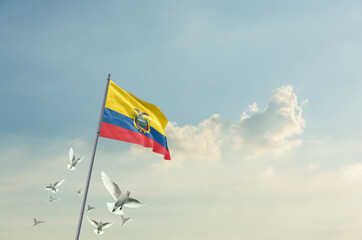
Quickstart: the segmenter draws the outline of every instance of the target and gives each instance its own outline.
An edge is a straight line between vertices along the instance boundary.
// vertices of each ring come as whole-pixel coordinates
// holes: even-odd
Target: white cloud
[[[283,151],[288,149],[301,143],[301,139],[291,138],[304,132],[305,121],[302,115],[302,108],[298,103],[297,98],[291,86],[285,86],[275,90],[266,108],[265,109],[252,112],[248,115],[244,113],[244,117],[239,122],[237,126],[239,133],[238,137],[242,139],[242,143],[245,147],[250,148],[254,154],[258,154],[266,152]]]
[[[270,177],[276,176],[274,175],[276,174],[274,168],[272,167],[267,167],[269,168],[265,169],[264,174],[264,176],[269,178]]]
[[[313,171],[319,168],[320,166],[320,164],[318,163],[310,163],[308,166],[308,170],[311,171]]]
[[[188,160],[216,161],[221,159],[224,153],[228,152],[241,154],[244,157],[253,157],[269,153],[281,153],[289,149],[302,143],[302,139],[297,137],[303,133],[305,126],[305,120],[302,115],[302,105],[306,103],[305,101],[299,105],[296,95],[291,86],[284,86],[275,90],[267,106],[263,109],[259,109],[257,103],[254,103],[248,107],[248,111],[242,113],[240,121],[232,122],[221,118],[217,113],[197,125],[188,125],[181,127],[174,123],[169,123],[166,130],[169,142],[169,146],[172,156],[179,163]]]
[[[225,122],[221,120],[219,115],[216,114],[205,120],[196,126],[188,125],[183,127],[179,127],[176,123],[172,123],[168,124],[167,129],[167,134],[170,148],[174,157],[182,161],[184,161],[189,158],[205,159],[212,160],[218,160],[222,157],[221,148],[225,139],[224,131],[227,130]]]
[[[362,164],[358,163],[358,164],[351,165],[342,167],[341,170],[341,175],[342,175],[344,179],[353,180],[362,179]]]

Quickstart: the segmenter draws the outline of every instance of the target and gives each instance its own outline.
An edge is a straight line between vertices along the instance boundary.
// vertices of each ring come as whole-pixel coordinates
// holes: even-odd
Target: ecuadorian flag
[[[167,118],[163,114],[159,108],[155,105],[151,104],[139,99],[130,93],[125,91],[119,87],[112,81],[110,81],[107,95],[101,128],[100,135],[102,137],[123,141],[140,145],[151,148],[154,152],[162,154],[165,160],[171,160],[167,144],[167,140],[165,132],[165,128],[168,122]]]

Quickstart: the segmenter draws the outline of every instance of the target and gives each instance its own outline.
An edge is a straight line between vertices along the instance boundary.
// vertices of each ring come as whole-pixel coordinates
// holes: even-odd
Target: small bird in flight
[[[33,227],[35,227],[39,224],[41,223],[45,223],[45,221],[43,221],[37,220],[34,216],[33,218]]]
[[[82,193],[81,194],[81,189],[83,188],[78,189],[80,190],[75,191],[80,197]]]
[[[53,184],[50,183],[49,185],[44,188],[47,190],[49,190],[54,193],[58,192],[60,190],[56,187],[58,187],[66,180],[64,179],[60,181],[58,181]]]
[[[124,226],[125,226],[125,224],[126,222],[131,220],[131,218],[129,217],[124,217],[122,214],[121,216],[122,220],[121,225]]]
[[[98,222],[94,220],[92,220],[87,217],[88,220],[92,225],[96,227],[97,228],[93,231],[97,234],[100,235],[104,233],[103,229],[106,228],[107,228],[111,227],[114,223],[113,221],[112,223],[106,222],[107,223]]]
[[[96,208],[90,205],[87,205],[87,212],[89,212],[93,209],[94,209]]]
[[[80,158],[76,158],[74,152],[72,148],[70,148],[69,153],[70,164],[67,165],[68,169],[72,171],[75,170],[75,166],[85,158],[85,156],[84,156]]]
[[[61,200],[58,198],[56,198],[51,195],[49,197],[48,203],[52,203],[53,202]]]

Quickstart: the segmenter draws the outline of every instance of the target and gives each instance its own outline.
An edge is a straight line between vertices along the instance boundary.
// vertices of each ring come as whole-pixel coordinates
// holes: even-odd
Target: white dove
[[[104,233],[103,228],[107,228],[111,227],[114,223],[113,221],[112,223],[106,222],[107,223],[98,222],[94,220],[92,220],[87,217],[88,220],[92,225],[96,227],[97,228],[93,231],[97,234],[100,235]]]
[[[96,208],[90,205],[87,205],[87,212],[89,212],[93,209],[94,209]]]
[[[75,166],[85,158],[85,156],[84,156],[80,158],[76,158],[74,152],[72,148],[70,148],[69,153],[70,164],[67,165],[68,169],[72,171],[75,170]]]
[[[123,194],[122,193],[117,184],[113,182],[112,181],[105,172],[102,171],[101,176],[103,182],[105,187],[114,199],[117,202],[113,203],[107,203],[107,206],[109,210],[113,213],[117,215],[122,215],[124,214],[122,209],[124,205],[125,206],[131,208],[136,208],[144,206],[137,200],[129,197],[130,193],[129,191]]]
[[[48,203],[52,203],[53,202],[61,200],[58,198],[56,198],[51,195],[49,197]]]
[[[42,223],[46,222],[44,221],[37,220],[34,216],[33,218],[33,227],[35,227],[39,224]]]
[[[50,183],[47,187],[46,185],[45,189],[49,190],[54,193],[58,192],[60,190],[56,187],[58,187],[66,180],[64,179],[60,181],[55,182],[57,183],[52,184]]]
[[[126,222],[131,220],[131,218],[129,217],[125,217],[122,215],[121,214],[122,220],[121,225],[124,226]]]
[[[75,191],[80,197],[82,193],[81,194],[81,189],[82,189],[81,187],[78,191]]]

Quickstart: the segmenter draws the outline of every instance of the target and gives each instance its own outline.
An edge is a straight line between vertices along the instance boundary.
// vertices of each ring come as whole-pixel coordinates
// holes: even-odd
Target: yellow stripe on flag
[[[160,133],[166,136],[165,132],[165,128],[168,122],[167,118],[163,114],[157,106],[144,101],[136,97],[132,94],[124,90],[119,87],[112,81],[110,81],[106,102],[105,107],[124,115],[133,119],[133,115],[135,112],[135,108],[141,112],[145,112],[149,115],[150,125],[156,130]]]

